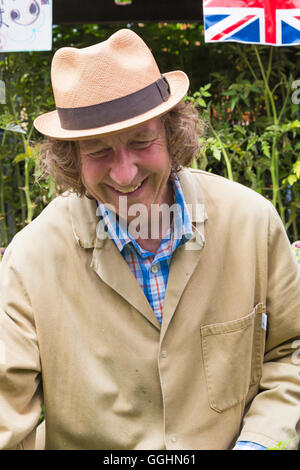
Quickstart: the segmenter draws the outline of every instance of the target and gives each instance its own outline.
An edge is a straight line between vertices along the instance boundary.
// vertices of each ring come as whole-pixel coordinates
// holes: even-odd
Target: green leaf
[[[270,150],[270,146],[268,142],[264,140],[262,140],[262,147],[263,153],[266,157],[271,158]]]
[[[290,123],[290,127],[291,129],[296,128],[300,128],[300,122],[299,120],[295,120]]]
[[[284,184],[288,183],[290,186],[294,186],[292,185],[297,182],[298,179],[296,175],[290,175],[281,182]]]
[[[207,97],[211,97],[211,94],[209,92],[203,91],[202,92],[202,96]]]
[[[19,154],[14,158],[13,163],[19,163],[21,161],[25,160],[27,157],[28,159],[28,157],[27,153],[21,153]]]
[[[300,180],[300,160],[298,160],[298,161],[294,163],[293,168],[293,170],[298,180],[299,178]]]
[[[212,150],[214,158],[218,161],[222,160],[221,159],[221,149],[217,146],[216,145],[212,147]]]
[[[228,96],[236,96],[236,91],[234,90],[227,90],[226,92],[222,92],[221,95]]]
[[[202,98],[198,98],[197,101],[200,106],[205,107],[207,106],[205,102]]]
[[[231,111],[233,111],[236,105],[239,100],[239,97],[238,96],[234,96],[231,100],[230,103],[231,107]]]
[[[6,131],[8,131],[18,133],[26,134],[26,131],[19,125],[15,123],[11,122],[12,123],[8,123],[4,129]]]
[[[235,131],[240,133],[244,136],[245,136],[247,131],[246,131],[245,127],[244,127],[240,125],[235,124],[233,128],[234,128]]]
[[[246,151],[247,149],[247,151],[251,149],[255,144],[258,140],[258,136],[256,135],[254,135],[249,141],[247,145]]]

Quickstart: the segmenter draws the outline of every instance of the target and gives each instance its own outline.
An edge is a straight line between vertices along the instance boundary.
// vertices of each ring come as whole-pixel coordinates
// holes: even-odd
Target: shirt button
[[[161,355],[164,359],[165,358],[168,356],[167,350],[162,350]]]
[[[172,442],[174,443],[177,442],[177,436],[175,435],[174,435],[170,436],[171,443]]]
[[[156,273],[158,272],[158,267],[159,266],[155,265],[151,267],[151,272],[155,274]]]

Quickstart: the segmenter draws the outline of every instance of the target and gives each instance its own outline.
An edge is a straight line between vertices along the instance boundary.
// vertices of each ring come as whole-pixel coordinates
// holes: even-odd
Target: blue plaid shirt
[[[116,246],[129,266],[132,272],[143,291],[157,318],[160,323],[162,322],[164,301],[172,255],[178,246],[187,242],[192,236],[192,224],[189,216],[180,184],[176,175],[174,174],[173,187],[175,198],[173,217],[173,222],[155,254],[143,249],[130,234],[125,226],[117,220],[115,215],[102,204],[98,202],[98,212],[109,236],[114,242]]]

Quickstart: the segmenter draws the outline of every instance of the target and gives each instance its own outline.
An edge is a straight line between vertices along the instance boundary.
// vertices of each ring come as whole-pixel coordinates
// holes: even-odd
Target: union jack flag
[[[273,45],[282,46],[300,44],[300,0],[203,0],[204,23],[205,29],[205,42],[228,41]]]

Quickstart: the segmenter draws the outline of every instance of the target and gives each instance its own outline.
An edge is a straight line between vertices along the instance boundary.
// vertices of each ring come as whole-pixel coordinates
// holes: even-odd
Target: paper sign
[[[52,46],[52,0],[0,0],[0,52],[28,51],[51,50]]]

